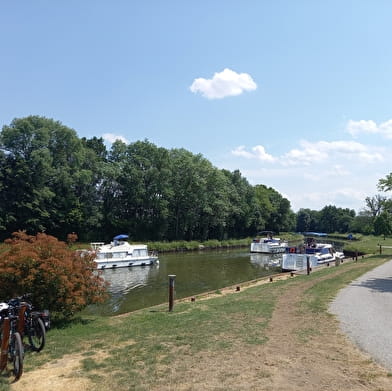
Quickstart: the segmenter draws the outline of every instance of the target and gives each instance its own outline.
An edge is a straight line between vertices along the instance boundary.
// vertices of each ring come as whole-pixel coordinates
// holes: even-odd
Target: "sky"
[[[79,137],[103,137],[108,145],[117,138],[129,143],[146,139],[159,147],[184,149],[203,156],[219,169],[239,170],[251,185],[261,184],[273,188],[289,200],[295,212],[302,208],[320,210],[327,205],[353,209],[358,212],[366,206],[365,199],[378,194],[377,183],[392,171],[392,2],[377,0],[335,1],[293,0],[200,0],[196,1],[156,0],[10,1],[0,0],[0,126],[9,125],[14,118],[36,115],[54,119],[75,130]]]

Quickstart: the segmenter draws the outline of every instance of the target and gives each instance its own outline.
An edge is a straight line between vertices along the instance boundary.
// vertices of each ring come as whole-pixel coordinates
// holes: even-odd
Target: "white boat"
[[[336,262],[337,261],[341,261],[344,257],[344,252],[336,251],[332,244],[326,243],[318,243],[312,238],[307,238],[304,245],[294,247],[287,247],[282,259],[282,271],[300,271],[307,270],[308,261],[309,259],[309,267],[314,268],[323,264]]]
[[[143,244],[131,244],[127,243],[128,235],[117,235],[110,244],[105,244],[102,242],[96,242],[90,243],[92,250],[95,254],[94,260],[96,263],[98,269],[116,268],[123,267],[143,266],[152,265],[159,263],[158,256],[148,251],[147,245]]]
[[[255,253],[263,253],[272,254],[281,253],[285,252],[287,245],[288,247],[288,242],[281,239],[277,237],[273,237],[273,231],[262,231],[254,238],[251,244],[250,252]]]

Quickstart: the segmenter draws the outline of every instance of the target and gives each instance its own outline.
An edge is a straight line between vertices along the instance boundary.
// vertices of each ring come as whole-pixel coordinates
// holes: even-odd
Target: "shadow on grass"
[[[90,324],[94,321],[93,319],[83,318],[80,316],[76,316],[72,318],[54,317],[51,320],[51,328],[60,329],[64,329],[77,325],[86,325]]]

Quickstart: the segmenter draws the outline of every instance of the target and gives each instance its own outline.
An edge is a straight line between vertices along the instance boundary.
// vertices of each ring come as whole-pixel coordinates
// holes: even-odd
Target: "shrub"
[[[107,297],[106,284],[95,269],[95,264],[92,256],[71,250],[66,244],[52,236],[40,233],[35,236],[28,235],[23,231],[14,232],[12,238],[5,241],[6,245],[0,259],[0,298],[4,300],[27,293],[31,293],[33,304],[38,308],[47,309],[67,317],[82,309],[87,305],[104,301]]]

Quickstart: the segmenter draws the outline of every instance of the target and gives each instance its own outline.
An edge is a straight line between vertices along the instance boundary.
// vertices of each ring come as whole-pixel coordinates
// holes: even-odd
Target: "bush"
[[[40,233],[35,236],[31,236],[21,231],[14,233],[12,238],[5,241],[6,245],[4,250],[1,254],[0,265],[0,299],[4,300],[27,293],[31,293],[33,303],[37,308],[48,309],[55,313],[68,317],[88,305],[104,301],[107,297],[106,284],[95,269],[95,264],[92,256],[71,250],[65,243],[58,240],[52,236]]]

